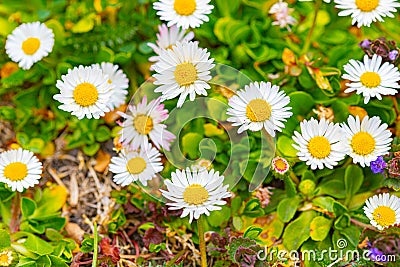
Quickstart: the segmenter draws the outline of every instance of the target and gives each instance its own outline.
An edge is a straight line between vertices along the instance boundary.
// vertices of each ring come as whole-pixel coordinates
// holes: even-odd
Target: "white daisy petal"
[[[158,10],[157,15],[159,15],[160,19],[168,22],[167,26],[169,27],[175,25],[184,29],[191,28],[195,28],[200,26],[204,22],[210,21],[206,15],[210,14],[214,6],[209,4],[211,0],[160,0],[153,4],[154,9]]]
[[[108,76],[107,82],[112,85],[111,95],[107,102],[112,110],[120,106],[125,103],[126,97],[128,93],[127,89],[129,86],[129,80],[123,71],[118,66],[108,62],[103,62],[100,64],[93,64],[91,67],[103,70],[103,74]]]
[[[226,121],[233,122],[233,126],[240,126],[237,133],[240,133],[246,130],[258,131],[264,128],[271,136],[275,136],[275,131],[281,131],[283,126],[282,122],[285,122],[287,118],[291,117],[292,113],[288,111],[292,107],[285,107],[290,101],[289,97],[284,92],[280,91],[278,86],[272,86],[270,82],[267,83],[263,82],[254,82],[247,85],[235,95],[229,99],[229,107],[226,114],[230,116]]]
[[[39,61],[44,57],[51,53],[54,45],[54,35],[51,29],[47,28],[45,24],[38,22],[33,22],[31,23],[26,23],[22,24],[16,28],[14,30],[7,38],[5,48],[8,55],[13,61],[18,63],[21,68],[26,70],[31,68],[33,64]]]
[[[169,151],[171,142],[175,139],[175,135],[174,135],[166,129],[166,125],[161,123],[168,118],[168,110],[164,109],[164,105],[160,103],[161,99],[160,98],[153,100],[147,104],[147,97],[144,96],[141,103],[137,104],[137,106],[128,106],[127,113],[118,112],[126,119],[122,124],[122,129],[120,133],[120,142],[125,146],[132,150],[136,150],[144,146],[146,147],[150,139],[158,149],[162,148]]]
[[[348,125],[342,122],[342,127],[344,131],[345,138],[345,142],[349,156],[353,158],[353,163],[358,163],[363,167],[370,166],[370,162],[376,160],[378,156],[384,155],[388,153],[390,149],[390,145],[392,140],[391,133],[387,128],[387,124],[381,124],[380,118],[375,116],[371,118],[367,116],[360,122],[358,115],[355,120],[353,116],[349,116],[348,121]]]
[[[391,195],[386,193],[371,197],[366,201],[364,208],[364,212],[366,216],[370,219],[370,223],[374,226],[378,228],[379,230],[383,230],[388,227],[396,224],[400,224],[400,198],[396,197],[395,195]]]
[[[159,86],[155,90],[155,92],[162,92],[162,100],[172,99],[179,96],[177,107],[181,107],[189,94],[190,101],[193,101],[196,94],[201,95],[207,95],[207,89],[211,89],[207,82],[212,78],[208,75],[202,75],[202,73],[210,71],[215,65],[213,63],[214,59],[210,59],[207,50],[199,48],[197,42],[187,42],[179,43],[179,42],[170,49],[161,51],[159,61],[154,65],[154,69],[157,73],[152,76],[155,78],[154,84]]]
[[[382,99],[381,95],[395,95],[400,87],[398,83],[400,80],[400,73],[397,68],[392,64],[387,63],[381,65],[382,57],[375,54],[370,61],[369,56],[365,54],[363,62],[351,60],[349,63],[344,66],[344,70],[348,72],[341,77],[349,80],[352,82],[345,84],[349,87],[344,92],[349,93],[354,91],[358,94],[363,95],[365,104],[367,104],[372,96],[380,100]],[[387,69],[393,70],[388,73]]]
[[[212,170],[208,171],[204,168],[200,169],[195,168],[192,172],[188,167],[186,170],[178,170],[174,173],[171,174],[172,180],[167,180],[165,181],[168,191],[160,190],[165,198],[173,202],[166,203],[171,210],[179,209],[183,209],[181,217],[185,217],[189,214],[189,222],[191,223],[193,219],[198,219],[203,214],[208,216],[210,215],[209,211],[218,210],[220,209],[219,205],[223,205],[227,202],[221,200],[232,195],[227,191],[228,185],[223,186],[224,177],[219,175],[219,173]],[[180,190],[183,186],[184,190]]]
[[[337,15],[342,16],[352,16],[352,25],[357,23],[357,27],[365,26],[370,27],[371,23],[378,21],[384,22],[383,17],[393,17],[392,12],[396,12],[396,8],[400,7],[400,3],[396,0],[335,0],[336,5],[335,7],[343,10]]]
[[[305,120],[301,123],[301,134],[296,131],[294,133],[293,139],[296,143],[292,146],[299,152],[297,154],[300,160],[305,161],[307,165],[311,165],[311,169],[322,169],[325,167],[332,169],[332,167],[337,165],[339,161],[343,159],[346,155],[348,148],[346,147],[342,129],[339,124],[335,124],[324,119],[318,121],[312,117],[309,121]]]
[[[109,101],[115,87],[113,84],[108,83],[108,76],[104,74],[102,70],[96,67],[85,66],[81,66],[70,69],[66,75],[62,75],[61,80],[57,80],[56,87],[60,90],[60,94],[53,95],[54,99],[62,103],[59,108],[76,116],[80,119],[85,117],[98,119],[100,116],[104,116],[106,112],[110,111],[111,106]]]
[[[17,191],[21,192],[25,189],[33,186],[38,183],[42,173],[42,164],[32,152],[21,148],[17,150],[11,150],[0,153],[0,182],[6,183],[13,191]]]
[[[161,162],[161,155],[158,150],[151,146],[152,145],[148,143],[139,150],[141,151],[132,151],[122,150],[119,156],[113,157],[109,166],[110,171],[117,175],[113,176],[114,183],[124,186],[128,185],[133,182],[138,181],[146,186],[148,181],[157,176],[155,175],[163,170],[163,166]]]

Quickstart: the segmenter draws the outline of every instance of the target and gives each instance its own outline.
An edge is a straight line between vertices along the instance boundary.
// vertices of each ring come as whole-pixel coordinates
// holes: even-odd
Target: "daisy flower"
[[[395,95],[400,87],[398,83],[400,79],[400,73],[395,65],[385,62],[382,66],[382,57],[374,54],[371,60],[366,54],[364,57],[364,62],[354,60],[350,60],[349,63],[344,66],[344,70],[348,72],[341,77],[345,79],[352,81],[346,84],[349,88],[345,89],[345,93],[349,93],[354,91],[358,94],[362,94],[364,98],[364,103],[367,104],[372,96],[382,100],[381,95]]]
[[[26,23],[22,24],[13,30],[13,31],[7,38],[5,48],[8,55],[13,61],[18,63],[21,68],[26,70],[31,68],[33,64],[39,61],[44,57],[45,57],[52,51],[54,44],[54,35],[51,29],[47,28],[45,24],[38,22],[31,23]]]
[[[400,4],[395,0],[333,0],[337,4],[335,7],[343,10],[339,12],[338,16],[351,16],[353,25],[357,23],[357,27],[365,26],[369,27],[372,22],[376,22],[377,20],[383,22],[383,17],[389,17],[393,18],[394,16],[392,12],[397,13],[396,7],[400,7]]]
[[[113,178],[114,182],[119,185],[124,186],[131,184],[132,182],[139,181],[144,185],[147,186],[147,181],[153,179],[157,174],[163,170],[163,166],[161,162],[161,155],[158,150],[153,147],[148,142],[139,152],[135,151],[127,151],[123,150],[119,155],[112,158],[109,167],[110,171],[115,174]]]
[[[11,266],[14,260],[14,257],[12,255],[12,251],[8,250],[3,250],[5,251],[0,252],[0,266]]]
[[[158,26],[159,32],[157,35],[157,39],[156,44],[152,43],[147,43],[147,45],[153,49],[157,56],[153,56],[149,58],[149,61],[154,62],[158,62],[160,58],[159,56],[162,50],[172,49],[172,46],[179,42],[187,42],[191,41],[194,37],[194,33],[191,31],[185,35],[185,30],[179,28],[175,25],[173,25],[169,28],[164,24]],[[153,70],[153,66],[149,69]]]
[[[186,170],[178,170],[171,174],[171,180],[166,180],[165,183],[168,191],[160,189],[164,197],[172,202],[167,203],[170,210],[176,210],[183,209],[181,218],[185,217],[189,214],[189,222],[191,223],[193,219],[198,219],[202,213],[203,214],[210,215],[209,211],[220,210],[222,205],[226,204],[226,201],[221,199],[229,197],[232,195],[227,191],[228,185],[223,185],[224,176],[220,175],[212,169],[208,171],[204,169],[200,170],[193,170],[192,173],[188,167]]]
[[[201,27],[200,26],[204,22],[208,22],[209,20],[208,16],[211,12],[214,7],[213,5],[209,5],[210,0],[161,0],[154,3],[153,6],[155,10],[158,10],[156,14],[160,16],[160,19],[168,22],[167,26],[169,27],[176,24],[179,28],[180,27],[184,29]]]
[[[269,14],[271,14],[274,16],[275,20],[272,24],[273,25],[277,25],[281,28],[285,28],[286,27],[290,32],[290,26],[288,25],[295,25],[297,22],[297,20],[291,16],[291,12],[292,13],[294,9],[288,7],[288,3],[284,2],[283,3],[282,0],[272,5],[272,6],[269,11]]]
[[[256,82],[246,85],[244,89],[237,92],[237,94],[229,99],[227,114],[231,116],[226,121],[233,122],[232,126],[240,126],[237,133],[241,133],[246,130],[259,131],[263,128],[273,137],[275,136],[275,131],[282,131],[280,130],[286,126],[281,122],[285,122],[287,118],[292,117],[291,107],[287,107],[290,101],[290,99],[278,86],[263,82]]]
[[[178,43],[170,49],[161,51],[160,59],[154,66],[154,70],[158,73],[153,75],[155,79],[154,84],[160,86],[155,89],[155,92],[162,92],[162,101],[180,96],[176,107],[182,107],[182,106],[188,94],[191,102],[195,99],[196,94],[203,95],[208,95],[206,90],[211,88],[207,82],[212,78],[210,75],[210,70],[216,65],[212,64],[214,60],[209,58],[210,54],[207,50],[199,48],[197,42],[186,42],[182,43]]]
[[[114,86],[108,82],[108,76],[103,74],[101,69],[88,66],[84,67],[82,65],[73,69],[69,69],[67,75],[62,75],[61,80],[57,81],[56,86],[61,92],[52,97],[63,104],[59,106],[59,109],[69,112],[81,119],[85,117],[99,119],[100,117],[105,115],[105,113],[110,111],[109,103]]]
[[[131,150],[136,150],[142,147],[146,147],[150,139],[159,150],[160,146],[169,152],[171,142],[175,139],[175,135],[166,130],[167,125],[160,123],[168,119],[168,110],[164,109],[164,105],[160,103],[160,98],[153,100],[147,105],[147,98],[145,95],[140,103],[136,106],[128,105],[128,113],[117,112],[126,120],[122,124],[123,129],[121,131],[120,141],[123,146],[128,146]]]
[[[308,165],[310,165],[312,170],[318,169],[322,169],[325,167],[331,169],[339,163],[346,155],[346,148],[343,137],[343,132],[339,124],[332,123],[323,119],[318,121],[312,117],[309,121],[305,120],[300,123],[301,134],[295,130],[293,138],[296,144],[292,145],[298,151],[297,156]]]
[[[374,226],[380,230],[383,230],[388,227],[400,223],[400,198],[393,195],[387,193],[380,194],[369,198],[366,202],[364,208],[364,212],[366,216],[370,219],[370,223]]]
[[[365,116],[361,122],[359,117],[354,118],[353,116],[349,116],[348,121],[348,125],[342,122],[342,129],[344,130],[346,139],[346,145],[348,148],[349,156],[353,158],[353,163],[359,163],[362,167],[369,166],[371,162],[376,160],[379,156],[387,154],[389,152],[392,139],[391,134],[386,123],[382,124],[380,118],[376,116],[371,118]]]
[[[6,183],[10,187],[12,191],[17,191],[21,192],[25,189],[33,186],[39,183],[39,179],[41,178],[42,170],[42,164],[34,154],[30,151],[20,148],[17,150],[11,150],[0,153],[0,182]]]
[[[272,161],[272,169],[278,173],[282,175],[286,173],[289,170],[290,166],[287,160],[281,157],[275,157]]]
[[[103,62],[100,64],[93,64],[92,67],[94,68],[98,68],[102,70],[104,74],[108,76],[108,83],[115,87],[111,91],[111,96],[108,102],[112,109],[116,108],[120,106],[125,103],[127,93],[129,92],[126,90],[129,86],[129,80],[123,71],[119,67],[118,65],[114,65],[108,62]]]

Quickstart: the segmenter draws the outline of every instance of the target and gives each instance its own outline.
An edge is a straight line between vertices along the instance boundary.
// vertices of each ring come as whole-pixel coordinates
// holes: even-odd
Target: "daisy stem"
[[[20,205],[21,193],[17,191],[15,197],[13,198],[11,210],[11,215],[10,226],[9,224],[11,233],[17,232],[18,228],[18,222],[20,211]]]
[[[197,221],[198,230],[199,242],[201,257],[201,266],[203,267],[207,267],[206,248],[204,236],[204,217],[202,214]]]
[[[387,30],[378,20],[375,24],[379,30],[380,31],[384,33],[392,38],[396,40],[399,40],[400,39],[400,35],[399,35],[392,31]]]
[[[376,228],[375,228],[370,225],[363,223],[353,218],[350,218],[350,222],[357,226],[358,226],[365,229],[376,230]]]
[[[312,24],[310,29],[308,33],[306,38],[305,43],[301,52],[301,56],[302,55],[308,52],[309,48],[310,48],[312,36],[316,25],[317,19],[318,14],[322,3],[321,4],[321,0],[316,0],[314,10],[314,15]]]
[[[298,178],[294,172],[292,171],[290,171],[290,177],[295,184],[298,185],[299,185],[300,182]]]
[[[98,250],[98,239],[97,226],[97,222],[94,222],[93,229],[94,227],[94,246],[93,244],[94,251],[92,265],[92,267],[96,267],[97,266]]]

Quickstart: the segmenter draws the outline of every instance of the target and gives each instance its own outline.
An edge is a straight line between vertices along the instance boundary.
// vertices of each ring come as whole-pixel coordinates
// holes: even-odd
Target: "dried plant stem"
[[[204,217],[202,214],[197,221],[198,230],[199,242],[200,249],[201,255],[201,266],[203,267],[207,267],[206,248],[204,236]]]
[[[360,228],[367,229],[375,230],[377,229],[372,226],[361,222],[353,218],[352,219],[351,217],[350,222],[357,226],[362,227]]]
[[[302,55],[308,52],[309,48],[310,48],[312,36],[315,28],[319,11],[322,3],[321,4],[321,0],[316,0],[315,5],[313,21],[310,29],[308,33],[306,38],[305,43],[301,52],[301,56]]]

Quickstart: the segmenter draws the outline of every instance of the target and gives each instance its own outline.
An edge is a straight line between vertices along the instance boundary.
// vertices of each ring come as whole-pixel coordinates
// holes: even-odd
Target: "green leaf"
[[[64,267],[68,267],[68,266],[63,259],[60,258],[52,255],[49,255],[49,257],[51,261],[51,266]]]
[[[314,100],[311,95],[305,92],[300,91],[296,91],[289,94],[291,106],[292,106],[292,111],[294,116],[308,114],[314,106]]]
[[[257,227],[253,226],[249,226],[245,231],[243,235],[244,238],[256,239],[260,234],[263,230],[262,228]]]
[[[297,210],[300,200],[296,197],[292,197],[294,198],[287,198],[281,201],[278,206],[277,208],[277,212],[280,219],[284,222],[289,222],[294,216]]]
[[[62,234],[61,234],[57,231],[55,229],[49,228],[47,230],[46,228],[45,234],[48,239],[52,241],[58,242],[62,240],[64,238]]]
[[[102,46],[100,49],[100,50],[96,57],[96,61],[99,63],[104,62],[113,62],[114,60],[114,51],[109,48]]]
[[[345,213],[338,217],[339,218],[335,220],[334,225],[335,229],[341,230],[344,229],[350,225],[350,217],[349,215]]]
[[[334,201],[333,204],[333,211],[336,217],[337,216],[341,215],[347,212],[348,211],[346,206],[345,206],[339,202],[338,201]]]
[[[190,133],[185,134],[182,138],[182,148],[184,153],[187,154],[188,154],[191,159],[196,159],[199,155],[198,156],[199,152],[198,148],[200,142],[203,138],[204,137],[197,133],[190,132]]]
[[[11,239],[9,233],[8,233],[4,230],[0,230],[0,251],[11,246]]]
[[[243,228],[243,221],[241,217],[237,216],[233,216],[232,222],[235,229],[239,231]]]
[[[348,203],[348,208],[350,211],[359,209],[361,207],[364,205],[366,200],[370,197],[374,195],[374,193],[372,192],[365,192],[356,195],[352,197],[349,204]]]
[[[328,219],[323,216],[317,216],[311,221],[310,228],[310,235],[312,240],[317,241],[321,241],[325,239],[329,233],[332,224],[332,220]]]
[[[84,33],[88,32],[92,30],[94,26],[94,20],[93,15],[95,14],[89,14],[80,20],[72,27],[71,31],[74,33]]]
[[[97,128],[95,133],[95,137],[98,142],[104,142],[110,139],[111,137],[111,133],[110,129],[106,126],[103,125]]]
[[[329,181],[324,183],[320,185],[319,190],[319,195],[327,195],[340,199],[342,199],[346,197],[345,189],[343,184],[344,183],[338,180],[331,180]]]
[[[351,165],[346,168],[344,180],[345,184],[346,196],[346,203],[348,204],[351,199],[351,198],[360,188],[363,182],[364,178],[364,176],[361,167],[360,167],[356,165]]]
[[[2,119],[12,121],[16,119],[16,115],[15,108],[8,106],[1,106],[0,109],[0,119]]]
[[[316,213],[312,211],[306,211],[301,214],[298,218],[287,225],[284,232],[283,237],[283,243],[286,249],[291,250],[298,250],[301,245],[310,237],[310,224],[314,217]]]
[[[254,217],[252,218],[261,216],[265,213],[264,212],[261,206],[260,201],[259,199],[252,199],[246,203],[245,208],[243,214],[245,216],[252,217]]]
[[[45,146],[45,141],[40,138],[32,138],[29,142],[29,143],[26,148],[35,153],[41,153],[41,152]]]
[[[231,210],[230,208],[226,206],[222,206],[221,209],[222,210],[217,210],[210,212],[210,216],[207,216],[207,220],[210,225],[214,227],[218,227],[228,222],[231,216]]]
[[[24,245],[28,250],[41,256],[44,255],[49,254],[53,252],[53,250],[52,246],[40,238],[32,234],[30,234],[26,240],[24,244]]]
[[[22,215],[27,218],[31,216],[35,211],[37,207],[36,203],[32,200],[30,198],[22,197],[21,202],[21,207]]]
[[[83,147],[83,151],[86,155],[90,156],[94,156],[100,148],[100,144],[98,143],[94,143],[90,145],[86,145]]]
[[[296,158],[297,156],[297,152],[298,152],[293,146],[294,142],[293,139],[290,138],[284,135],[281,135],[278,139],[277,144],[277,148],[284,156],[292,158]]]

